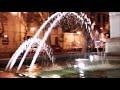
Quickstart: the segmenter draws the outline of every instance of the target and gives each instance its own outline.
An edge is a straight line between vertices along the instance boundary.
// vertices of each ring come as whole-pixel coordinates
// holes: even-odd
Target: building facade
[[[9,12],[5,12],[7,19],[8,17],[7,22],[4,26],[4,31],[0,37],[0,53],[9,53],[13,54],[16,50],[21,44],[23,42],[24,42],[25,29],[24,22],[23,18],[18,14],[19,15],[14,15]],[[62,48],[66,50],[68,49],[75,48],[83,48],[85,43],[84,36],[81,34],[77,34],[77,32],[75,33],[67,33],[63,32],[62,28],[61,27],[55,28],[54,27],[50,34],[50,36],[46,42],[48,43],[46,44],[50,44],[52,45],[56,44],[56,37],[58,41],[57,41]],[[93,21],[95,21],[95,22],[98,27],[99,25],[101,29],[104,29],[105,28],[109,21],[108,22],[109,18],[108,20],[108,15],[107,13],[97,12],[95,14],[94,12],[93,18],[94,16]],[[27,36],[27,38],[32,37],[33,37],[40,27],[37,28],[33,30],[28,31]],[[41,40],[44,35],[45,31],[43,29],[39,36]],[[49,16],[48,14],[47,16],[48,11],[47,13],[43,12],[45,13],[45,17],[42,18],[44,22],[47,19],[43,19]],[[91,15],[89,12],[88,16]],[[42,15],[42,13],[39,14]],[[91,16],[90,18],[92,18]],[[104,31],[106,30],[102,30]]]

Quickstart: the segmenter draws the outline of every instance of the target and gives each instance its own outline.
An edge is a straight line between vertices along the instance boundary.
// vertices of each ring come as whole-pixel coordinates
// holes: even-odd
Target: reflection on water
[[[120,64],[113,62],[106,62],[102,63],[98,61],[96,62],[92,62],[92,63],[87,61],[87,63],[85,60],[83,61],[78,62],[80,63],[76,62],[69,62],[69,63],[67,62],[60,66],[63,67],[64,65],[64,68],[60,70],[49,70],[48,72],[44,72],[44,71],[40,74],[38,75],[41,76],[42,76],[42,73],[44,73],[43,76],[45,75],[47,75],[45,76],[54,74],[61,75],[61,78],[119,78],[120,76]]]
[[[23,65],[21,71],[19,73],[15,73],[16,69],[16,67],[10,72],[1,71],[5,69],[0,69],[0,78],[120,78],[120,63],[111,61],[109,63],[93,62],[92,63],[90,62],[83,61],[79,62],[78,66],[77,63],[74,61],[63,61],[61,62],[56,62],[56,64],[54,65],[45,66],[39,65],[35,65],[32,72],[30,73],[29,74],[27,69],[30,67]]]

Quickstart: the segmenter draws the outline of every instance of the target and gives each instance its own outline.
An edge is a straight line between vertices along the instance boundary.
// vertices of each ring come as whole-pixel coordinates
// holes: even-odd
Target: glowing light
[[[77,68],[79,66],[75,65],[74,64],[74,68]]]
[[[22,77],[24,75],[22,74],[17,74]]]
[[[41,78],[61,78],[61,76],[55,74],[53,75],[45,76],[41,76]]]
[[[84,74],[84,71],[82,70],[78,71],[82,74]]]
[[[100,40],[97,40],[94,42],[99,43],[100,43]]]
[[[32,27],[31,30],[33,33],[35,31],[35,27]]]
[[[60,78],[62,76],[56,75],[52,75],[51,78]]]
[[[82,69],[86,66],[85,65],[84,63],[78,63],[78,67]]]
[[[106,34],[106,36],[109,36],[109,34]]]
[[[4,34],[4,38],[7,38],[9,36],[5,35]]]
[[[18,15],[18,12],[9,12],[14,15]]]
[[[36,76],[29,75],[31,76],[28,77],[32,78],[36,78]]]
[[[79,73],[80,72],[80,73],[79,76],[80,74],[80,78],[84,78],[84,71],[80,69]]]
[[[94,48],[99,48],[101,46],[97,46]]]
[[[76,33],[80,35],[82,33],[79,31]]]
[[[103,28],[104,27],[100,27],[101,31]]]
[[[81,78],[85,78],[83,75]]]
[[[22,13],[26,13],[28,12],[24,12]]]
[[[79,58],[77,59],[74,60],[76,61],[87,61],[89,59]]]
[[[21,12],[10,12],[11,14],[17,16],[17,14],[20,19],[21,15]],[[23,12],[25,14],[28,12]]]
[[[83,77],[84,75],[84,73],[81,73],[80,76]]]
[[[93,55],[90,55],[89,58],[91,62],[95,59],[94,58]]]

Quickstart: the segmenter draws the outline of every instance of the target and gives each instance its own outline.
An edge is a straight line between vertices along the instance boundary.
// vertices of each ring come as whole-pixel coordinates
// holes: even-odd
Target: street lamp
[[[79,31],[75,32],[79,35],[82,33]]]

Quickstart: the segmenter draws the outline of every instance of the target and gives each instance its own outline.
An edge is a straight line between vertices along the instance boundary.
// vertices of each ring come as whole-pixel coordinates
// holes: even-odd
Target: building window
[[[3,35],[2,40],[2,45],[8,45],[9,44],[9,40],[7,35]]]

